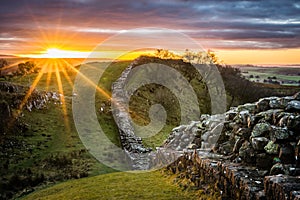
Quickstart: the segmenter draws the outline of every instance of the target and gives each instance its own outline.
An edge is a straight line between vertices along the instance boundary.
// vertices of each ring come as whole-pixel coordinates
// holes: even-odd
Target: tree
[[[178,55],[177,55],[174,53],[166,49],[156,49],[156,53],[155,51],[154,56],[162,59],[179,59],[182,57]]]
[[[7,60],[3,59],[0,59],[0,75],[1,77],[3,68],[4,68],[9,65],[8,64]]]
[[[203,51],[195,52],[190,51],[187,49],[186,48],[184,55],[183,54],[182,59],[188,62],[198,64],[219,64],[221,63],[213,51],[209,50],[207,52]]]
[[[37,70],[35,63],[30,61],[26,61],[28,62],[18,64],[18,74],[24,75],[34,72],[36,72],[36,68]]]

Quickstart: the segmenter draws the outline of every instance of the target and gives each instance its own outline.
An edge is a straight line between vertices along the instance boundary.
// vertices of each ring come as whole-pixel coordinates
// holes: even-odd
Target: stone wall
[[[184,155],[180,157],[177,161],[168,166],[168,169],[180,177],[184,177],[189,180],[191,184],[201,188],[201,184],[217,183],[216,186],[221,192],[223,198],[236,199],[300,199],[300,166],[299,157],[300,135],[300,92],[293,96],[281,97],[272,97],[260,99],[258,102],[245,104],[231,109],[222,116],[224,117],[204,115],[199,122],[192,122],[193,127],[197,126],[198,130],[194,130],[195,138],[187,149],[183,149]],[[170,136],[165,145],[176,143],[180,145],[180,141],[183,137],[182,134],[189,134],[185,131],[176,134],[177,127]],[[174,135],[181,135],[179,142]]]
[[[8,132],[13,131],[20,131],[22,132],[27,129],[27,125],[21,122],[18,117],[21,116],[23,109],[30,111],[34,109],[40,109],[44,108],[49,101],[51,101],[56,104],[56,103],[60,103],[60,97],[58,93],[52,92],[38,91],[29,87],[19,85],[7,82],[0,82],[0,114],[1,112],[0,119],[0,136],[4,135]],[[30,90],[32,90],[30,96],[26,97]],[[19,114],[16,116],[15,114],[17,110]]]
[[[134,62],[126,68],[123,72],[118,80],[113,83],[112,88],[112,104],[114,108],[113,111],[113,116],[114,114],[116,124],[118,125],[121,144],[125,152],[128,156],[131,161],[132,169],[136,169],[143,170],[149,168],[149,162],[148,153],[152,150],[145,147],[142,143],[142,139],[134,134],[134,129],[132,123],[128,114],[128,109],[127,105],[129,98],[124,88],[126,84],[126,79],[130,72],[132,67],[135,63]]]
[[[193,186],[200,187],[211,182],[220,191],[224,199],[298,199],[300,191],[299,185],[300,165],[299,153],[300,145],[300,92],[292,96],[263,98],[256,102],[233,107],[227,113],[216,115],[202,115],[198,121],[194,121],[187,125],[182,125],[173,130],[164,145],[151,152],[143,144],[141,138],[136,136],[126,106],[129,98],[124,89],[128,75],[138,61],[137,59],[123,72],[121,76],[112,86],[112,96],[114,108],[114,116],[119,129],[122,146],[133,164],[133,169],[146,169],[165,166],[173,173],[178,174],[178,178],[187,178]]]

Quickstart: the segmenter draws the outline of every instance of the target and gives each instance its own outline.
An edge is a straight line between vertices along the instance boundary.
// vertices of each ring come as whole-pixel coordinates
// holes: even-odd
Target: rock
[[[285,144],[287,145],[283,145],[280,149],[279,154],[279,159],[283,162],[281,163],[287,164],[291,164],[295,163],[295,151],[293,147],[289,144]]]
[[[293,96],[294,99],[296,100],[300,100],[300,92],[299,92],[294,95]]]
[[[264,148],[268,154],[278,154],[279,149],[279,145],[274,143],[273,141],[269,141],[268,143]]]
[[[219,150],[219,152],[225,155],[227,155],[232,152],[234,147],[233,148],[233,144],[229,141],[226,142],[220,145]]]
[[[247,163],[254,163],[255,161],[254,152],[253,148],[252,148],[250,143],[247,141],[245,141],[242,145],[240,149],[239,150],[239,155],[242,159],[244,161]]]
[[[269,141],[266,137],[256,137],[251,139],[251,144],[254,149],[258,151],[262,151]]]
[[[245,140],[244,139],[239,137],[240,138],[236,139],[233,149],[234,154],[235,153],[238,153],[240,148],[241,148],[241,147]]]
[[[284,140],[288,139],[290,135],[288,129],[286,127],[282,128],[281,127],[271,126],[272,127],[272,131],[270,133],[270,139],[274,141],[277,141]]]
[[[298,100],[292,100],[294,101],[290,101],[287,106],[286,109],[286,111],[292,112],[295,111],[300,111],[300,101]]]
[[[257,154],[256,159],[256,167],[260,169],[264,169],[269,170],[272,166],[273,156],[270,155],[265,153],[260,153],[262,154]]]
[[[260,99],[256,104],[256,106],[258,110],[258,112],[260,112],[268,110],[270,108],[269,104],[269,100],[267,99]]]
[[[246,125],[248,124],[247,118],[249,118],[247,117],[251,115],[250,114],[248,110],[244,110],[240,112],[239,113],[236,118],[236,121],[241,124]]]
[[[259,123],[255,125],[251,133],[251,137],[256,137],[268,135],[272,129],[270,124],[266,123]]]
[[[253,113],[257,112],[257,108],[256,104],[250,103],[246,103],[248,104],[241,105],[237,107],[237,109],[239,112],[244,111],[249,111],[249,113]]]
[[[290,115],[287,120],[286,123],[287,128],[295,132],[295,133],[299,133],[300,131],[300,116]]]
[[[277,97],[270,99],[269,105],[271,109],[272,107],[272,109],[285,108],[281,106],[284,106],[282,105],[281,104],[280,98],[275,98]]]
[[[263,120],[265,122],[273,123],[274,116],[276,116],[280,114],[280,113],[284,111],[281,109],[271,109],[263,112],[258,113],[256,116],[258,118],[262,121]]]
[[[229,111],[225,113],[225,119],[226,121],[233,120],[237,114],[238,113],[232,110],[229,110]]]
[[[247,120],[247,124],[248,128],[253,128],[254,125],[258,122],[258,118],[254,115],[249,115],[251,116],[248,116]]]
[[[235,134],[242,137],[242,138],[247,139],[251,136],[251,129],[247,128],[239,128]]]
[[[273,165],[270,171],[270,175],[287,174],[286,173],[286,171],[281,163],[277,163]]]

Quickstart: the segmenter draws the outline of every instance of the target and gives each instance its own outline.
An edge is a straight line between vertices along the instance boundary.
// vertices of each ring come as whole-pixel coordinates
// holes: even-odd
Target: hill
[[[4,199],[14,198],[19,195],[31,192],[37,188],[55,184],[63,181],[109,173],[114,171],[95,160],[84,147],[79,138],[72,117],[72,111],[73,83],[77,73],[71,66],[55,73],[55,69],[44,74],[30,74],[23,76],[8,77],[4,82],[7,87],[0,91],[1,105],[11,118],[16,117],[20,103],[25,97],[33,83],[36,83],[37,96],[49,93],[57,97],[52,99],[41,108],[35,108],[29,109],[25,106],[17,116],[18,120],[14,127],[23,127],[23,128],[6,132],[0,131],[0,197]],[[160,96],[162,90],[167,91],[166,89],[156,85],[148,85],[139,89],[131,99],[131,109],[135,111],[132,118],[141,124],[147,124],[149,120],[147,108],[152,104],[145,105],[146,99],[153,104],[160,100],[167,106],[167,110],[170,114],[165,129],[159,134],[144,141],[147,146],[155,147],[161,145],[169,134],[171,128],[178,125],[178,109],[175,102],[173,106],[174,97],[170,92]],[[229,102],[227,106],[237,105],[245,102],[254,101],[263,96],[284,95],[293,94],[297,87],[278,86],[252,83],[240,77],[238,73],[229,68],[220,68],[224,80]],[[142,63],[147,61],[169,64],[190,80],[198,96],[203,113],[210,113],[209,99],[206,88],[200,78],[192,69],[190,65],[179,60],[163,60],[155,58],[141,57]],[[97,92],[95,101],[98,119],[102,129],[113,143],[120,146],[118,130],[110,109],[110,99],[105,95]],[[130,62],[114,62],[106,69],[98,85],[110,95],[112,83],[118,78]],[[96,62],[92,64],[99,66],[99,70],[103,69],[103,64]],[[23,90],[10,90],[18,84]],[[127,180],[125,176],[125,180],[116,184],[122,185]],[[64,95],[64,104],[60,99]],[[104,110],[100,112],[102,106]],[[80,181],[75,183],[80,185]],[[151,176],[154,174],[146,173]],[[101,182],[99,177],[99,186]]]
[[[185,200],[197,198],[197,191],[182,191],[182,188],[173,184],[170,178],[164,177],[161,172],[155,171],[157,172],[137,173],[133,173],[119,172],[88,178],[66,182],[33,193],[22,199],[27,200],[41,200],[46,199],[51,200],[62,199],[84,199],[88,200],[93,199],[97,199],[101,200],[108,199],[144,199],[142,200],[163,199],[167,200],[176,199],[180,199]]]

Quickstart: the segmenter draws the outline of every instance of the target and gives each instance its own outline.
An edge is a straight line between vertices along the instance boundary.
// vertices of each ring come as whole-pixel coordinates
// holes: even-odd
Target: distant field
[[[297,86],[300,85],[300,67],[286,67],[288,66],[282,67],[259,67],[253,66],[249,67],[247,66],[243,66],[238,68],[241,70],[243,76],[250,80],[254,82],[261,82],[278,84],[285,85]]]

